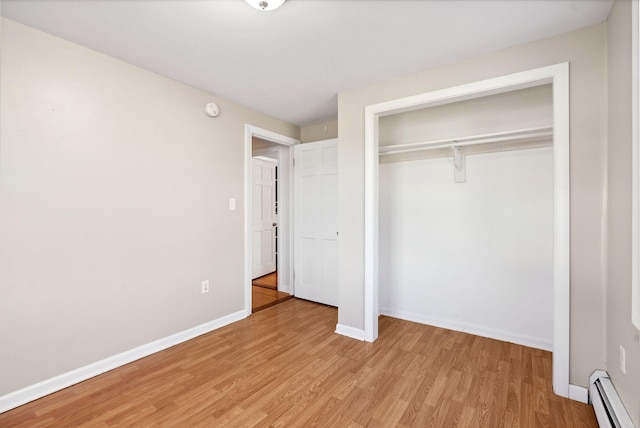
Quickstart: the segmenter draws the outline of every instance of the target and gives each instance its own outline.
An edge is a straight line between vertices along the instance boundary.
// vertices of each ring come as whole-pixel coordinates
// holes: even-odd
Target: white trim
[[[252,314],[251,263],[251,182],[252,137],[255,137],[290,148],[290,156],[288,168],[289,180],[289,206],[287,210],[287,216],[286,220],[289,233],[289,252],[291,259],[289,265],[289,271],[287,275],[287,281],[290,288],[289,293],[293,294],[294,290],[293,273],[293,256],[294,252],[293,241],[293,150],[293,146],[300,143],[299,140],[264,129],[249,124],[245,124],[244,153],[245,158],[244,173],[244,221],[245,225],[244,229],[244,267],[245,273],[244,277],[245,291],[245,311],[247,316]],[[281,161],[280,166],[286,166]],[[285,218],[283,218],[281,224],[285,222]]]
[[[0,397],[0,413],[4,412],[93,377],[189,340],[245,318],[245,311],[242,310],[217,319],[140,346],[98,361],[13,392]]]
[[[640,32],[639,28],[640,22],[640,8],[637,1],[632,1],[632,143],[632,256],[632,321],[636,328],[640,329],[640,277],[639,273],[640,265]]]
[[[596,370],[589,376],[589,389],[590,401],[593,406],[598,422],[601,426],[611,426],[610,422],[612,417],[617,420],[616,427],[629,428],[634,428],[634,425],[607,372],[602,370]],[[596,384],[599,380],[599,389]]]
[[[569,395],[569,369],[570,285],[569,281],[570,267],[569,251],[570,247],[569,150],[569,63],[562,63],[508,75],[366,106],[365,111],[364,160],[365,164],[364,263],[364,315],[365,339],[373,342],[377,337],[378,254],[377,250],[378,240],[377,200],[378,190],[378,117],[387,115],[522,89],[551,83],[553,87],[554,137],[554,298],[553,390],[556,394],[565,397]]]
[[[351,338],[356,339],[361,341],[365,341],[365,335],[364,330],[359,329],[348,326],[341,324],[337,324],[336,327],[335,333]]]
[[[570,384],[569,387],[569,393],[568,398],[580,402],[585,403],[585,404],[589,402],[588,392],[588,388]]]
[[[382,315],[437,327],[466,333],[512,343],[543,350],[552,351],[553,347],[553,342],[540,338],[519,334],[512,333],[507,331],[488,328],[462,323],[440,318],[431,317],[404,311],[400,311],[388,308],[379,308]]]

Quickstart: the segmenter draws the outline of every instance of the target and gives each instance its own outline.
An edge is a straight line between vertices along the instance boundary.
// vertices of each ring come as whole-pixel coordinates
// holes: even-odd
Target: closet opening
[[[485,329],[474,333],[488,336],[503,333],[498,322],[501,314],[467,303],[480,297],[493,305],[516,291],[507,285],[517,280],[510,274],[536,266],[529,274],[536,284],[547,283],[547,289],[535,299],[547,312],[546,322],[525,321],[519,333],[502,339],[518,343],[529,339],[529,346],[550,347],[553,353],[553,390],[559,396],[570,397],[569,369],[569,83],[568,62],[367,106],[365,110],[365,228],[364,333],[366,341],[375,341],[378,335],[377,317],[381,312],[432,323],[448,319],[450,327],[468,327],[467,321]],[[458,123],[446,116],[457,108],[477,108],[488,104],[502,111],[500,117],[488,118],[482,107],[475,120]],[[522,95],[551,99],[551,105],[540,104],[541,111],[518,112],[505,106]],[[433,316],[424,313],[417,297],[410,304],[406,298],[419,291],[428,299]],[[486,294],[469,284],[485,285],[497,277],[501,285]],[[442,119],[428,129],[416,116],[431,114]],[[425,222],[446,222],[445,231],[424,227]],[[419,185],[430,188],[428,197],[418,197]],[[397,195],[393,191],[393,184],[408,183]],[[534,236],[529,227],[553,232]],[[532,190],[535,196],[523,201],[524,190]],[[538,113],[551,121],[531,121]],[[410,282],[396,293],[398,280]],[[400,255],[384,253],[390,249],[400,248]],[[425,259],[434,263],[425,274]],[[462,299],[466,302],[461,311],[455,309]],[[531,239],[527,245],[518,245],[523,238]],[[430,248],[425,239],[440,243]],[[496,125],[505,122],[512,125],[496,129]],[[433,300],[446,303],[435,309]],[[398,225],[398,218],[408,222],[408,226]],[[412,139],[418,131],[424,132],[421,138]],[[530,282],[525,294],[536,288]],[[394,121],[411,126],[392,126]],[[418,289],[428,282],[430,289]]]
[[[553,131],[552,87],[550,84],[386,116],[379,120],[379,314],[491,338],[549,351],[553,350]]]

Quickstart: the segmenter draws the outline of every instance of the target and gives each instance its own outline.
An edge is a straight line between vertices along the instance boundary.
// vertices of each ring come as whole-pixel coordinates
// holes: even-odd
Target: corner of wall
[[[338,137],[338,119],[328,121],[317,124],[301,127],[300,138],[301,142],[304,143],[329,139],[336,138]]]

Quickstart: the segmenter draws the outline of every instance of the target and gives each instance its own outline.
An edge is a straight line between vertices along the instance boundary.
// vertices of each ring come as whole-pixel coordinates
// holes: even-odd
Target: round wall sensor
[[[205,104],[204,109],[205,112],[208,116],[213,117],[217,117],[219,114],[219,109],[217,105],[213,102]]]

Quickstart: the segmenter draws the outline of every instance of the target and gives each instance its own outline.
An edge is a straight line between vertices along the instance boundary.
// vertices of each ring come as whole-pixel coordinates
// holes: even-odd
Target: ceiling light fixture
[[[263,11],[268,11],[275,10],[283,4],[285,0],[245,0],[248,4],[257,9]]]

